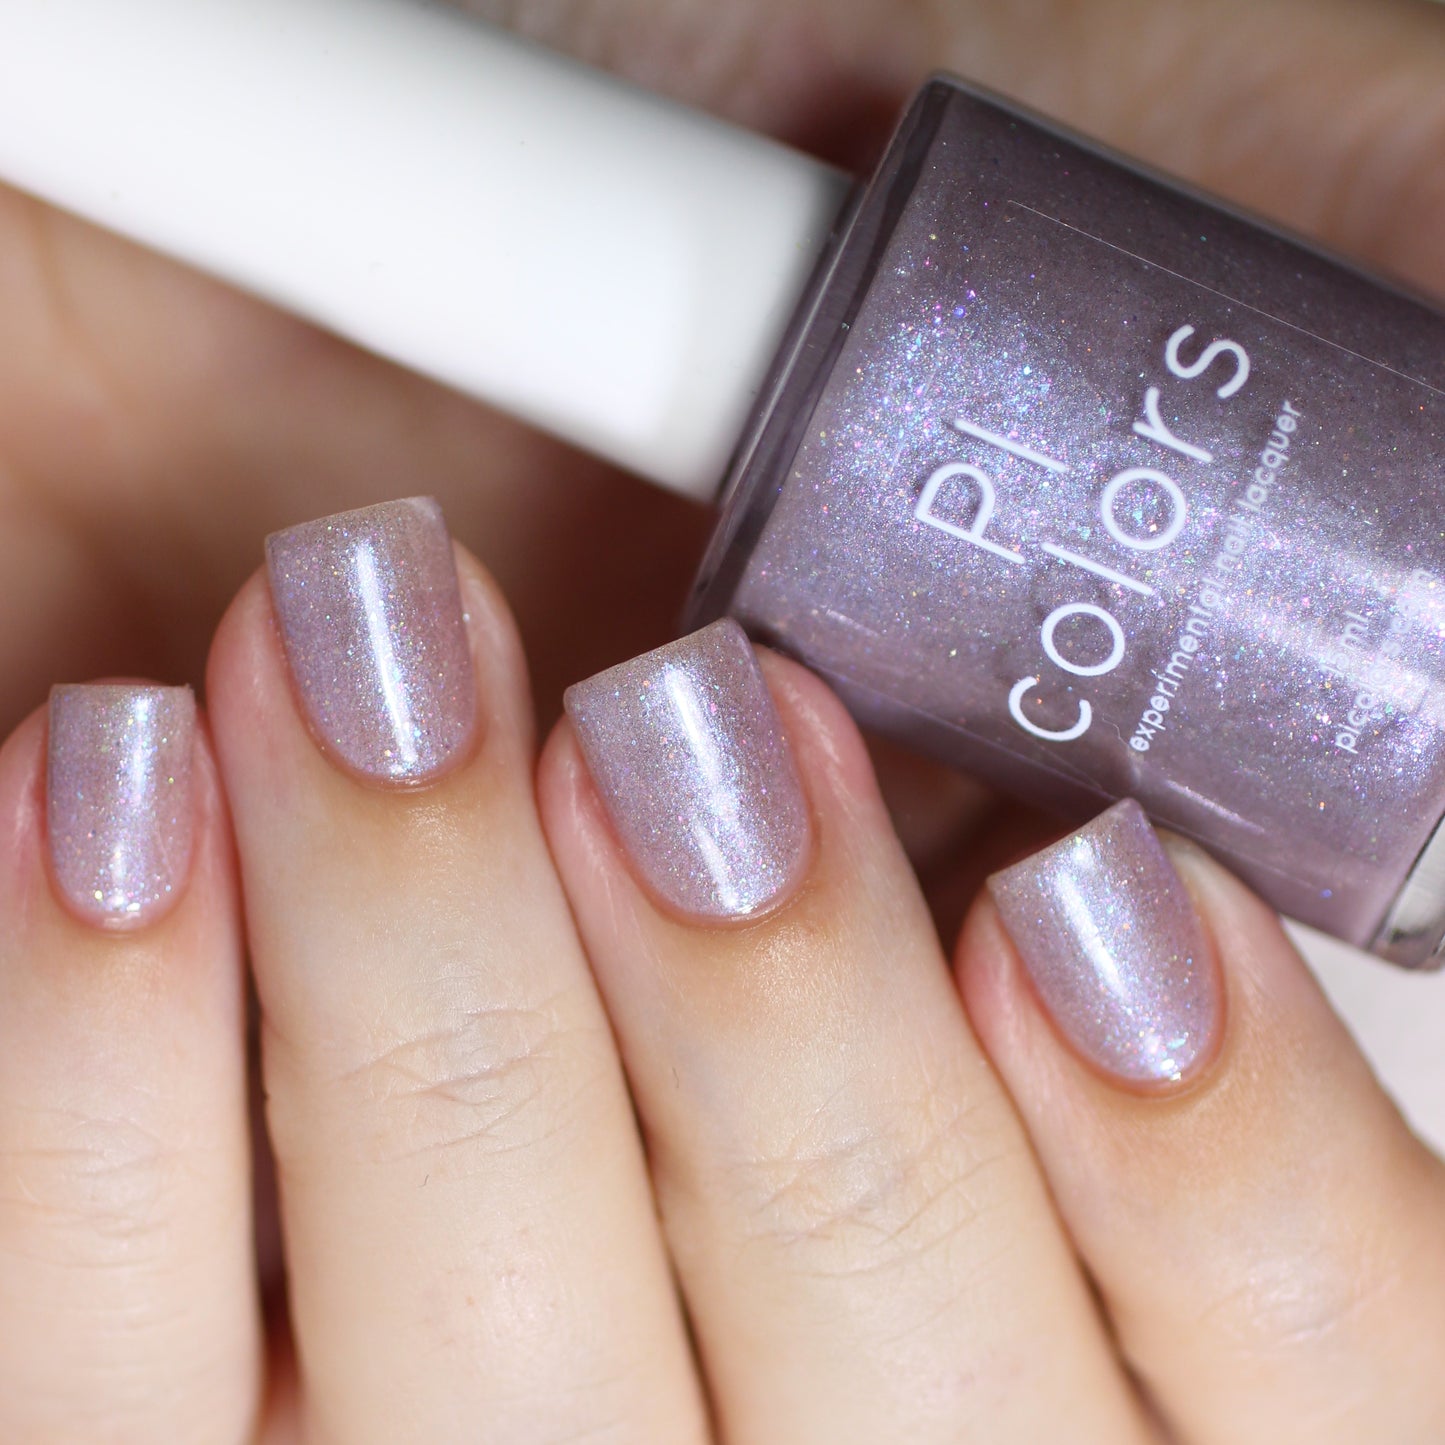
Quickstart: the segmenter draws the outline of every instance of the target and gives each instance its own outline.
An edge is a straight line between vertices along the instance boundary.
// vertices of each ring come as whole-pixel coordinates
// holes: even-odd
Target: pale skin
[[[863,740],[826,688],[787,661],[763,662],[814,814],[817,847],[801,892],[743,929],[676,919],[643,889],[602,813],[565,722],[536,745],[565,684],[667,637],[708,519],[518,426],[12,193],[0,195],[0,715],[13,731],[0,766],[0,1439],[41,1442],[717,1442],[1154,1442],[1176,1437],[1204,1445],[1445,1439],[1445,1169],[1406,1129],[1267,909],[1195,851],[1174,851],[1226,980],[1228,1019],[1218,1058],[1175,1097],[1141,1097],[1083,1065],[1043,1015],[978,878],[1040,837],[1031,820],[988,811],[976,789],[889,759],[887,811]],[[741,120],[862,165],[915,81],[941,65],[962,71],[1437,293],[1445,292],[1445,16],[1432,4],[1316,0],[1045,3],[651,4],[484,7],[536,35]],[[475,748],[420,793],[369,787],[334,767],[300,717],[257,564],[266,531],[343,508],[422,490],[441,497],[455,536],[483,725]],[[121,938],[67,913],[46,874],[39,800],[47,685],[118,673],[206,684],[195,859],[184,895],[164,919]],[[254,1243],[246,1042],[246,967],[259,997],[260,1066],[281,1204]]]

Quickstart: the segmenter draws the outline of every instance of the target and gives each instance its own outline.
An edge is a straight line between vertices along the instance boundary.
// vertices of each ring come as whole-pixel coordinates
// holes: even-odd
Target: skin
[[[974,903],[950,964],[938,931],[1033,826],[915,764],[888,766],[894,827],[859,735],[821,685],[785,662],[767,668],[818,825],[818,854],[799,897],[748,930],[695,928],[654,908],[616,845],[563,725],[534,769],[534,717],[551,722],[562,683],[665,639],[707,519],[475,406],[18,196],[0,194],[0,565],[0,714],[13,726],[55,681],[134,672],[207,682],[196,866],[174,913],[124,939],[83,927],[58,904],[42,864],[40,717],[19,723],[0,760],[0,1439],[357,1441],[406,1439],[773,1441],[957,1440],[1149,1442],[1158,1412],[1191,1441],[1433,1441],[1445,1433],[1442,1168],[1407,1132],[1267,911],[1205,859],[1178,854],[1230,990],[1220,1059],[1176,1099],[1142,1099],[1099,1078],[1060,1044],[987,900]],[[1445,21],[1426,3],[1162,3],[871,5],[510,7],[502,17],[550,42],[850,164],[866,164],[915,80],[945,63],[1439,293],[1445,214]],[[475,753],[425,794],[371,790],[331,768],[297,715],[255,561],[266,530],[402,491],[430,490],[493,573],[459,553],[486,727]],[[291,1312],[263,1229],[261,1290],[252,1285],[242,949],[254,970]]]

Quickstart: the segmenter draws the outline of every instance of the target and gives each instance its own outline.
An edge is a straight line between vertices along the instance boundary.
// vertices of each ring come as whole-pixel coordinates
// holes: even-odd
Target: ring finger
[[[741,631],[727,621],[581,685],[568,696],[573,729],[561,728],[544,756],[540,787],[548,833],[607,1002],[648,1138],[656,1187],[724,1436],[732,1445],[987,1439],[995,1445],[1035,1445],[1066,1424],[1071,1442],[1126,1445],[1149,1438],[1008,1100],[972,1036],[916,882],[887,821],[858,734],[827,689],[794,665],[768,658],[765,680]]]

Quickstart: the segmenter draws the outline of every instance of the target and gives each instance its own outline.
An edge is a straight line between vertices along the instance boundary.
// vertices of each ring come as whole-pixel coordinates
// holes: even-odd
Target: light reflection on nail
[[[174,903],[188,876],[194,833],[191,770],[195,716],[195,699],[189,688],[102,684],[55,687],[50,696],[47,783],[47,834],[54,878],[65,900],[82,918],[104,927],[136,927],[156,919]]]
[[[1037,992],[1065,1035],[1097,1066],[1126,1081],[1143,1084],[1179,1083],[1212,1054],[1222,1019],[1222,991],[1218,968],[1189,894],[1138,803],[1125,800],[1066,839],[990,879],[989,886],[1004,925],[1032,977]]]
[[[270,584],[287,656],[311,726],[324,747],[349,769],[377,780],[408,785],[437,778],[464,754],[476,724],[475,683],[450,541],[438,504],[430,498],[412,498],[340,514],[274,534],[266,541]]]
[[[565,703],[597,787],[640,873],[659,897],[683,913],[704,918],[747,917],[775,903],[797,883],[809,857],[811,821],[790,750],[751,646],[737,624],[726,620],[570,688]]]

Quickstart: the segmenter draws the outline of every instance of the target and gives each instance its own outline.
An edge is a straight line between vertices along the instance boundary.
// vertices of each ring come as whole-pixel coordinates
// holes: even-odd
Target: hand
[[[563,683],[665,635],[706,523],[683,506],[560,452],[558,449],[433,388],[73,223],[7,197],[2,219],[12,239],[1,243],[8,329],[0,342],[0,477],[5,483],[3,537],[13,613],[0,631],[0,675],[7,680],[4,698],[15,717],[55,678],[134,670],[169,678],[197,675],[203,649],[227,593],[253,563],[255,539],[271,528],[312,514],[396,493],[399,481],[441,493],[462,536],[479,538],[520,611],[544,706],[549,713]],[[245,1151],[238,1142],[240,1065],[235,1050],[237,928],[204,750],[200,756],[203,826],[198,855],[183,907],[133,946],[65,931],[72,926],[47,910],[54,904],[34,861],[39,855],[33,815],[26,813],[25,787],[33,787],[38,743],[35,723],[12,742],[8,816],[15,820],[16,912],[5,915],[38,922],[41,931],[14,933],[2,974],[14,981],[9,1019],[25,1021],[27,1038],[13,1040],[15,1086],[0,1084],[0,1099],[12,1098],[16,1116],[36,1126],[10,1148],[13,1159],[51,1160],[57,1166],[49,1208],[31,1198],[34,1175],[17,1166],[4,1177],[25,1181],[18,1198],[21,1228],[51,1214],[75,1227],[74,1235],[60,1234],[51,1262],[76,1292],[1,1291],[28,1304],[32,1298],[53,1298],[55,1320],[66,1318],[66,1301],[103,1327],[99,1331],[64,1328],[48,1333],[36,1330],[31,1308],[13,1312],[4,1339],[20,1336],[34,1352],[8,1356],[0,1349],[0,1371],[9,1359],[19,1383],[0,1392],[23,1408],[63,1407],[90,1412],[88,1418],[135,1420],[135,1438],[190,1438],[201,1434],[189,1421],[202,1418],[213,1433],[238,1439],[244,1429],[244,1408],[256,1386],[255,1313],[246,1287],[245,1221],[237,1206]],[[825,44],[801,20],[773,73],[766,64],[731,66],[724,41],[686,38],[684,17],[672,27],[641,16],[624,47],[644,78],[686,79],[696,87],[689,94],[852,160],[875,146],[886,116],[923,68],[946,61],[950,46],[955,57],[950,63],[1106,136],[1129,148],[1313,228],[1336,243],[1396,268],[1422,284],[1440,286],[1431,237],[1440,235],[1445,206],[1429,163],[1438,154],[1440,111],[1438,17],[1423,6],[1373,7],[1367,32],[1353,10],[1343,7],[1277,5],[1259,16],[1242,7],[1176,7],[1154,12],[1145,49],[1182,56],[1181,78],[1160,82],[1168,67],[1147,54],[1130,60],[1125,75],[1117,41],[1118,23],[1107,5],[1058,7],[1053,43],[1039,52],[1039,32],[1008,34],[1012,22],[1001,6],[955,12],[927,21],[920,11],[900,22],[897,6],[844,20],[833,10],[811,20]],[[1242,954],[1219,948],[1231,988],[1260,1007],[1241,1024],[1233,991],[1222,1072],[1210,1073],[1194,1097],[1204,1102],[1192,1118],[1214,1121],[1191,1137],[1187,1131],[1167,1140],[1159,1154],[1161,1174],[1198,1149],[1211,1167],[1200,1172],[1210,1180],[1235,1180],[1238,1199],[1218,1201],[1211,1196],[1197,1221],[1201,1235],[1226,1231],[1259,1248],[1257,1265],[1277,1265],[1277,1304],[1303,1281],[1307,1303],[1321,1301],[1309,1288],[1319,1277],[1299,1273],[1299,1251],[1262,1228],[1246,1205],[1261,1198],[1273,1200],[1293,1228],[1363,1228],[1377,1221],[1353,1194],[1376,1191],[1340,1191],[1340,1174],[1363,1169],[1362,1160],[1380,1161],[1380,1190],[1438,1208],[1434,1168],[1407,1139],[1297,970],[1297,964],[1258,915],[1238,900],[1218,918],[1204,905],[1206,925],[1228,939],[1232,930],[1250,935]],[[965,948],[960,970],[975,1026],[992,1056],[992,1069],[959,1040],[966,1032],[940,1042],[966,1089],[944,1100],[963,1100],[962,1144],[975,1151],[995,1136],[990,1132],[996,1111],[1002,1154],[1025,1154],[1026,1124],[1085,1265],[1128,1304],[1133,1274],[1111,1274],[1068,1200],[1088,1200],[1089,1178],[1073,1185],[1059,1173],[1066,1168],[1069,1154],[1050,1141],[1047,1103],[1081,1094],[1087,1104],[1069,1126],[1089,1123],[1089,1108],[1097,1107],[1104,1121],[1079,1161],[1096,1167],[1114,1151],[1126,1155],[1115,1168],[1115,1179],[1127,1179],[1136,1148],[1149,1146],[1148,1125],[1137,1122],[1163,1116],[1110,1112],[1111,1093],[1090,1094],[1089,1071],[1064,1075],[1065,1085],[1010,1063],[1009,1043],[989,1032],[991,994],[1026,1003],[1030,995],[1017,986],[1018,956],[997,935],[988,943],[988,904],[969,933],[983,929],[982,964]],[[623,1347],[654,1339],[658,1359],[677,1361],[678,1347],[672,1306],[640,1321],[611,1309],[608,1287],[626,1293],[626,1281],[656,1280],[659,1245],[638,1223],[635,1139],[618,1128],[616,1061],[597,1045],[599,1012],[584,976],[575,938],[559,940],[557,919],[524,912],[511,917],[493,953],[452,958],[458,974],[490,966],[508,976],[533,960],[539,941],[557,945],[551,980],[583,995],[578,1033],[592,1038],[592,1052],[564,1057],[588,1081],[612,1079],[599,1091],[597,1145],[619,1175],[633,1182],[621,1192],[633,1201],[621,1234],[652,1241],[643,1251],[619,1254],[621,1282],[608,1286],[579,1268],[574,1278],[602,1291],[602,1304],[580,1316],[547,1316],[522,1272],[512,1277],[518,1304],[560,1325],[616,1318]],[[433,862],[447,851],[438,840],[452,827],[451,842],[482,842],[487,828],[514,850],[507,865],[538,862],[530,800],[516,801],[524,727],[514,714],[511,758],[513,811],[474,809],[468,802],[387,813],[379,803],[374,838],[358,832],[350,806],[327,797],[315,779],[332,775],[318,770],[293,797],[315,801],[317,839],[351,838],[357,851],[390,857],[401,839],[419,839]],[[448,1421],[437,1413],[452,1405],[473,1432],[476,1420],[498,1419],[496,1394],[478,1396],[465,1376],[440,1378],[429,1394],[420,1376],[408,1375],[407,1401],[415,1408],[398,1424],[375,1396],[360,1390],[349,1406],[331,1404],[324,1389],[311,1390],[312,1379],[324,1383],[332,1340],[312,1335],[306,1377],[317,1438],[368,1439],[367,1430],[380,1431],[376,1438],[447,1438]],[[431,1072],[472,1058],[473,1072],[433,1075],[442,1104],[458,1079],[457,1108],[436,1111],[464,1115],[490,1097],[485,1094],[498,1061],[508,1057],[508,1040],[479,1039],[471,1029],[446,1027],[469,1014],[465,997],[453,1000],[461,1010],[440,1021],[437,1058],[423,1058],[412,1070],[425,1081]],[[330,964],[351,954],[351,965],[384,988],[402,976],[399,958],[333,945],[311,952],[289,942],[292,914],[254,909],[250,920],[258,974],[282,979],[300,961]],[[408,1351],[419,1341],[437,1342],[407,1312],[407,1283],[436,1282],[437,1271],[419,1267],[394,1281],[402,1292],[393,1324],[357,1351],[338,1348],[335,1368],[350,1384],[378,1357],[374,1383],[393,1383],[416,1363]],[[443,1236],[451,1220],[453,1235],[445,1243],[491,1235],[477,1221],[494,1225],[514,1240],[518,1235],[517,1219],[532,1218],[536,1191],[556,1187],[557,1179],[535,1152],[519,1160],[519,1177],[498,1192],[498,1214],[478,1213],[475,1197],[440,1212]],[[1042,1240],[1039,1268],[1056,1282],[1075,1276],[1062,1297],[1049,1287],[1036,1293],[1037,1308],[1078,1296],[1077,1267],[1058,1243],[1058,1218],[1040,1205],[1016,1237],[983,1229],[956,1236],[980,1250],[979,1268],[989,1250],[1028,1252],[1028,1241]],[[1385,1330],[1378,1343],[1361,1353],[1354,1335],[1336,1324],[1322,1302],[1317,1319],[1296,1328],[1302,1344],[1319,1335],[1345,1341],[1340,1353],[1367,1371],[1362,1377],[1335,1370],[1331,1358],[1304,1350],[1300,1381],[1311,1386],[1326,1375],[1335,1392],[1311,1407],[1323,1411],[1346,1387],[1369,1382],[1368,1369],[1387,1367],[1394,1336]],[[628,1048],[626,1015],[636,982],[629,976],[625,993],[609,982],[608,940],[587,935],[604,997],[654,1141],[665,1145],[672,1135],[647,1112],[650,1096],[638,1070],[648,1067],[649,1047]],[[337,1233],[349,1259],[378,1252],[378,1241],[392,1240],[401,1251],[438,1245],[415,1232],[416,1214],[386,1210],[384,1201],[360,1195],[362,1229]],[[468,893],[478,877],[426,869],[415,894],[374,882],[377,924],[412,918],[436,902],[436,894]],[[920,945],[917,929],[890,930],[886,969],[860,972],[861,986],[889,987],[902,966],[924,997],[940,1000],[929,948]],[[1203,1440],[1216,1425],[1200,1418],[1197,1401],[1207,1391],[1169,1389],[1169,1370],[1193,1363],[1186,1354],[1165,1357],[1162,1365],[1143,1357],[1126,1327],[1125,1356],[1159,1387],[1167,1409]],[[955,893],[972,894],[958,860],[952,806],[923,819],[914,853],[932,854],[934,868]],[[297,891],[366,890],[369,877],[345,848],[334,873],[312,867],[318,849],[293,844]],[[747,991],[724,1003],[739,1010],[739,1026],[753,1039],[741,1055],[746,1066],[778,1053],[778,1039],[793,1040]],[[894,1428],[894,1438],[906,1435],[913,1419],[886,1389],[875,1397],[879,1415],[816,1416],[799,1427],[834,1428],[833,1439],[868,1428],[871,1420]],[[954,1369],[963,1358],[972,1369],[982,1355],[1011,1359],[1006,1335],[950,1333],[939,1328],[940,1360]],[[1244,1088],[1242,1079],[1271,1046],[1319,1064],[1301,1076],[1288,1076],[1289,1088],[1270,1090]],[[660,1377],[640,1375],[673,1422],[694,1420],[697,1385],[683,1372]],[[310,1238],[332,1232],[355,1178],[344,1169],[335,1170],[315,1193],[327,1203],[310,1214]],[[862,1338],[830,1336],[826,1329],[816,1332],[820,1351],[834,1346],[846,1367],[836,1389],[804,1391],[806,1399],[825,1392],[852,1405]],[[157,1328],[151,1343],[165,1335],[167,1352],[145,1351],[132,1358],[121,1348],[137,1344],[137,1300],[181,1323],[169,1336]],[[518,1386],[517,1418],[552,1428],[552,1418],[539,1408],[547,1391],[526,1394],[527,1373],[493,1360],[494,1381]],[[893,1041],[836,1032],[833,1036],[865,1052],[881,1048],[880,1060],[896,1059],[913,1034],[917,1010],[899,1009]],[[1343,1117],[1356,1119],[1356,1132],[1342,1130],[1337,1154],[1316,1158],[1308,1125],[1323,1110],[1344,1109]],[[1167,1259],[1176,1251],[1195,1251],[1203,1287],[1231,1277],[1205,1245],[1165,1231],[1154,1247]],[[727,1126],[784,1130],[800,1124],[796,1115],[761,1119],[748,1111],[749,1099],[722,1095],[713,1104]],[[988,1168],[984,1177],[1003,1174],[997,1213],[1008,1214],[1021,1199],[1041,1194],[1038,1174],[1014,1167]],[[1366,1270],[1357,1254],[1332,1259],[1321,1244],[1323,1263],[1353,1266],[1373,1288],[1372,1300],[1395,1300],[1391,1260],[1373,1259]],[[1250,1172],[1274,1150],[1293,1162],[1294,1175],[1307,1174],[1306,1206],[1313,1201],[1321,1207],[1311,1221],[1298,1213],[1282,1171]],[[329,1267],[324,1252],[310,1251],[305,1208],[298,1215],[287,1200],[292,1270]],[[340,1105],[309,1137],[325,1139],[332,1123],[341,1131],[337,1151],[345,1155],[350,1131],[386,1128],[368,1113]],[[288,858],[280,831],[256,830],[249,854],[242,829],[242,861],[250,896],[260,855],[275,848],[276,860]],[[96,1287],[114,1256],[90,1255],[97,1237],[146,1267],[123,1278],[119,1269],[115,1294]],[[939,1155],[941,1187],[948,1199],[968,1204],[969,1175],[957,1153]],[[664,981],[687,973],[699,953],[692,945],[647,953]],[[1102,1429],[1121,1425],[1135,1407],[1123,1387],[1110,1384],[1098,1417],[1088,1417]],[[1079,1328],[1062,1333],[1094,1359],[1114,1359],[1098,1345],[1098,1323],[1086,1329],[1087,1311],[1060,1305]],[[1269,77],[1267,99],[1244,108],[1261,57],[1291,56],[1284,78]],[[864,1193],[897,1175],[897,1158],[884,1149],[854,1174]],[[617,574],[656,579],[656,595],[638,594],[635,613],[620,611],[614,581]],[[827,840],[828,779],[802,759],[820,834]],[[850,808],[865,807],[872,793],[861,763],[834,789]],[[554,1390],[567,1356],[546,1353],[547,1339],[520,1328],[512,1343],[538,1349]],[[1188,1203],[1162,1187],[1139,1187],[1135,1201],[1144,1216]],[[45,990],[36,996],[39,955],[63,961],[55,971],[59,1006],[47,1016]],[[1279,1353],[1263,1347],[1291,1341],[1291,1328],[1244,1339],[1259,1344],[1262,1375],[1288,1373],[1277,1369]],[[1235,1434],[1217,1437],[1246,1440],[1275,1419],[1267,1413],[1222,1415]],[[1227,155],[1235,131],[1209,118],[1248,115],[1251,156]],[[1413,1241],[1418,1211],[1378,1218],[1380,1234]],[[353,1312],[360,1332],[383,1322],[371,1309],[312,1308],[323,1320],[347,1320]],[[663,1035],[667,1048],[710,1034],[711,1018],[677,1022],[679,1032]],[[718,1345],[703,1347],[710,1377],[727,1373],[728,1317],[725,1309],[712,1339],[722,1341],[724,1364],[714,1366]],[[244,776],[227,776],[238,814],[265,794]],[[1349,77],[1349,92],[1357,96],[1378,93],[1379,106],[1341,107],[1331,74]],[[864,951],[835,933],[820,934],[820,949],[833,958],[852,958]],[[48,1399],[34,1389],[45,1371],[32,1364],[70,1365],[56,1376],[67,1382]],[[805,1080],[754,1069],[757,1079],[807,1099]],[[506,1025],[525,1005],[517,995],[504,992],[487,1007]],[[885,1138],[888,1121],[878,1112],[858,1115],[859,1139]],[[893,874],[900,892],[889,906],[889,927],[897,914],[909,914],[912,885]],[[514,672],[487,707],[518,706],[520,684]],[[389,1277],[346,1274],[347,1260],[333,1260],[343,1285],[364,1288]],[[279,1432],[294,1424],[283,1383],[271,1418]],[[138,983],[155,1007],[153,1017],[135,1029],[135,990]],[[577,1088],[575,1072],[547,1086],[563,1102],[587,1091]],[[846,724],[820,725],[818,737],[855,748]],[[864,841],[872,840],[883,858],[892,851],[875,811]],[[1132,1334],[1148,1334],[1162,1312],[1139,1305]],[[1202,54],[1235,53],[1245,57],[1220,74],[1218,66],[1200,65]],[[974,1417],[987,1438],[1008,1439],[1002,1417]],[[337,1022],[339,1048],[365,1051],[377,1038],[358,1039]],[[1280,1412],[1299,1406],[1303,1388],[1262,1402]],[[513,900],[506,888],[482,894],[477,906],[484,911]],[[1358,1292],[1343,1287],[1334,1299],[1348,1325]],[[1148,118],[1130,122],[1152,83],[1161,86]],[[455,1291],[433,1300],[442,1322],[454,1322]],[[544,1241],[579,1233],[576,1218],[565,1214]],[[815,85],[797,85],[798,54],[817,67]],[[759,1289],[764,1296],[792,1275],[764,1268]],[[809,979],[817,954],[802,951],[793,957],[798,978]],[[1006,1273],[982,1277],[1004,1296],[1021,1285]],[[384,1063],[359,1077],[359,1094],[392,1072]],[[740,73],[756,78],[748,87],[728,91],[724,82],[710,77]],[[272,690],[266,727],[282,726],[281,693]],[[686,1114],[672,1129],[688,1138],[708,1121]],[[938,1396],[955,1432],[970,1418],[965,1410],[948,1413],[953,1396]],[[778,25],[785,43],[791,13],[769,8],[766,25]],[[725,1387],[713,1386],[721,1406],[733,1414],[744,1408]],[[376,1148],[400,1150],[404,1130],[377,1135]],[[1242,1306],[1269,1303],[1244,1284],[1258,1283],[1257,1273],[1240,1286]],[[412,981],[425,1008],[429,986],[439,981],[424,970]],[[1389,1421],[1372,1416],[1370,1438],[1411,1438],[1407,1433],[1388,1437]],[[767,1438],[746,1417],[728,1438]],[[1420,1404],[1414,1420],[1429,1420],[1432,1402],[1405,1395],[1405,1408]],[[224,733],[225,709],[219,680],[214,693],[218,735]],[[821,1316],[831,1316],[836,1302],[797,1297]],[[95,1374],[111,1382],[75,1393],[74,1380]],[[586,1166],[594,1157],[584,1149],[586,1128],[562,1136],[576,1143]],[[469,1157],[459,1148],[441,1148],[441,1122],[430,1147],[455,1159]],[[1061,1333],[1053,1317],[1029,1317],[1053,1339]],[[217,1316],[204,1323],[198,1299],[221,1302]],[[242,731],[256,718],[238,704],[232,726]],[[158,1421],[151,1408],[172,1396],[174,1415]],[[129,1368],[132,1387],[123,1399],[111,1386]],[[859,1082],[859,1105],[866,1105],[876,1070]],[[1417,1280],[1429,1276],[1429,1241],[1421,1249]],[[16,1256],[37,1252],[36,1236],[22,1236]],[[880,915],[865,915],[859,937],[874,935]],[[593,632],[577,627],[577,618],[600,618],[607,624]],[[404,1051],[420,1044],[421,1033],[390,1041]],[[419,1084],[417,1111],[428,1112],[432,1092]],[[921,1299],[917,1291],[898,1292],[905,1313]],[[983,1102],[973,1114],[974,1081],[986,1079]],[[790,1391],[799,1377],[783,1369],[772,1376]],[[496,1082],[497,1098],[505,1102],[513,1069]],[[75,1438],[74,1419],[61,1421],[56,1438]],[[610,877],[631,878],[624,861],[614,858]],[[617,544],[601,554],[592,544],[604,532]],[[1339,165],[1345,153],[1368,157],[1358,168]],[[692,65],[676,65],[671,44],[694,58]],[[1191,34],[1212,38],[1216,50],[1189,44]],[[267,1019],[275,1026],[286,1010],[267,1003]],[[345,920],[319,913],[321,933]],[[1037,1408],[1057,1407],[1058,1396],[1040,1393]],[[1341,1413],[1340,1440],[1359,1418]],[[405,1113],[412,1090],[404,1086],[394,1093]],[[1395,1351],[1407,1374],[1411,1368],[1412,1349]],[[493,1294],[480,1327],[498,1318]],[[537,1052],[524,1036],[519,1037],[524,1062]],[[765,1353],[777,1342],[770,1339],[745,1342]],[[842,124],[835,124],[839,94],[847,96]],[[408,936],[398,925],[393,935],[405,955]],[[297,1056],[306,1056],[315,1036],[302,1036]],[[144,1118],[142,1106],[149,1095],[160,1111]],[[1230,1143],[1236,1129],[1249,1144],[1236,1152]],[[829,1157],[853,1167],[853,1156],[836,1150]],[[174,1206],[162,1219],[153,1207],[161,1199]],[[1386,227],[1381,215],[1408,218],[1408,223]],[[669,1247],[678,1255],[677,1229],[669,1223]],[[658,1337],[647,1333],[659,1317],[668,1327]],[[157,1286],[170,1275],[181,1288],[169,1292]],[[456,1341],[478,1342],[458,1323]],[[695,1316],[699,1313],[695,1283],[687,1289]],[[176,1178],[199,1186],[194,1191],[175,1190]],[[305,1167],[309,1155],[293,1148],[291,1158]],[[903,1277],[880,1268],[879,1278],[890,1283]],[[196,1139],[217,1141],[211,1150],[192,1147]],[[586,928],[586,903],[572,900]],[[499,1428],[498,1439],[528,1438]],[[306,1140],[306,1099],[298,1106]],[[555,884],[537,885],[556,902]],[[145,1241],[169,1243],[146,1254]],[[1045,1268],[1049,1259],[1062,1264],[1062,1274]],[[119,1072],[95,1067],[98,1055]],[[1432,1337],[1427,1327],[1417,1333],[1427,1347]],[[614,36],[607,41],[608,54],[622,45]],[[552,838],[560,859],[567,841]],[[210,1227],[224,1215],[228,1232]],[[292,1169],[290,1177],[305,1179],[306,1168]],[[94,994],[85,994],[85,982],[99,982]],[[1416,1314],[1402,1307],[1400,1319],[1412,1321]],[[1091,1427],[1080,1417],[1077,1439]],[[454,1033],[463,1052],[449,1052]],[[1239,1368],[1220,1368],[1224,1376],[1239,1375]],[[1174,1288],[1183,1288],[1177,1278],[1161,1277]],[[167,1107],[180,1100],[184,1117]],[[945,1289],[950,1281],[942,1272],[936,1283]],[[1081,1368],[1077,1381],[1085,1384],[1091,1376]],[[930,42],[936,26],[944,45]],[[700,1241],[704,1265],[709,1235]],[[454,1287],[467,1269],[449,1276]],[[116,1048],[117,1037],[130,1040],[126,1048]],[[923,1047],[914,1038],[908,1047],[916,1053]],[[576,825],[577,837],[588,836],[582,823]],[[482,1268],[489,1288],[498,1282]],[[1086,80],[1076,95],[1066,88]],[[1130,1234],[1143,1228],[1128,1218]],[[1127,1432],[1101,1438],[1132,1439]],[[1141,1236],[1140,1257],[1150,1253]]]
[[[1445,1345],[1445,1168],[1408,1133],[1268,910],[1195,848],[1159,842],[1133,803],[998,876],[972,909],[950,967],[852,721],[819,681],[721,623],[579,688],[537,763],[521,642],[494,581],[448,538],[434,502],[396,502],[297,528],[271,540],[269,574],[246,583],[215,638],[208,677],[210,728],[194,738],[187,690],[128,686],[63,688],[35,715],[0,749],[0,1437],[28,1441],[497,1442],[989,1442],[1148,1445],[1170,1428],[1197,1445],[1438,1441],[1445,1424],[1438,1358]],[[248,946],[259,998],[266,1125],[276,1161],[289,1309],[256,1295],[240,960]]]

